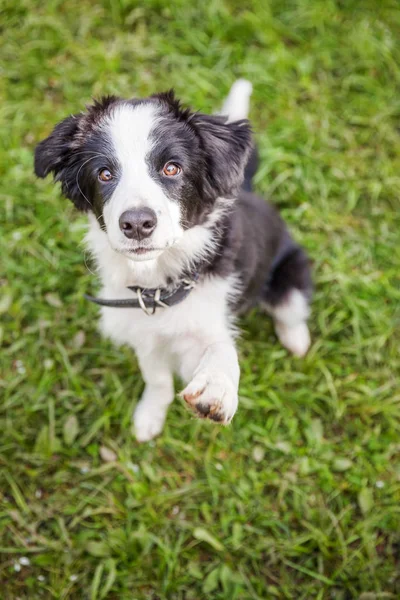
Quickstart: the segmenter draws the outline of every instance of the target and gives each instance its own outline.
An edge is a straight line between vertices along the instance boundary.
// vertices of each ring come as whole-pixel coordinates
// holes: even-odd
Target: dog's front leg
[[[156,350],[154,350],[144,353],[139,350],[137,353],[142,375],[145,382],[145,388],[140,401],[137,405],[133,415],[133,430],[138,441],[143,442],[149,441],[162,432],[168,408],[174,398],[173,374],[166,356]]]
[[[192,379],[182,393],[182,397],[195,413],[200,417],[207,418],[225,424],[230,422],[236,411],[238,403],[238,389],[240,372],[237,354],[233,341],[210,343],[203,350],[200,361],[194,371]],[[182,372],[187,371],[189,365],[182,364]],[[190,355],[182,360],[190,363]]]

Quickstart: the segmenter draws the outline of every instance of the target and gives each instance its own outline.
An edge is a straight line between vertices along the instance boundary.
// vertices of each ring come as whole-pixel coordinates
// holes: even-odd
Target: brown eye
[[[102,169],[99,173],[98,175],[99,179],[103,182],[108,182],[113,179],[113,177],[111,173],[108,169]]]
[[[170,176],[174,176],[178,175],[181,171],[181,168],[177,165],[175,163],[169,162],[164,166],[163,170],[163,174],[170,177]]]

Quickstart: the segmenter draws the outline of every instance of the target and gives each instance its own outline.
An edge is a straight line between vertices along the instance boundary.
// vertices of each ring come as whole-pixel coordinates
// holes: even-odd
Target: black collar
[[[141,308],[146,314],[151,315],[155,313],[157,307],[169,307],[177,304],[183,301],[190,293],[195,286],[199,277],[199,273],[193,273],[190,278],[181,279],[180,285],[172,290],[163,288],[151,289],[142,288],[135,286],[128,286],[128,289],[134,291],[137,297],[125,299],[116,299],[108,300],[87,295],[83,296],[88,300],[102,306],[117,308]]]

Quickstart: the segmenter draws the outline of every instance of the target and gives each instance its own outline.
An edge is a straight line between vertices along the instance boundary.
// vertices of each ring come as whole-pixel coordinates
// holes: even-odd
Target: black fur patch
[[[92,162],[95,158],[99,162],[99,154],[108,152],[111,162],[113,158],[110,152],[110,145],[104,133],[100,133],[97,128],[101,120],[119,100],[115,97],[108,96],[88,107],[87,112],[70,116],[58,124],[47,138],[38,144],[35,151],[35,161],[34,166],[36,175],[43,178],[52,172],[56,181],[60,181],[63,195],[73,201],[78,209],[84,211],[93,210],[97,216],[101,211],[101,204],[99,200],[99,190]],[[103,156],[102,167],[105,161]]]
[[[311,298],[312,284],[310,269],[310,262],[306,254],[302,248],[292,245],[273,268],[264,290],[263,296],[266,302],[272,306],[276,306],[285,300],[292,289],[296,289],[302,292],[306,299]]]
[[[183,226],[188,227],[201,223],[209,212],[218,197],[232,198],[236,195],[243,179],[246,161],[252,147],[251,130],[248,121],[242,121],[229,124],[224,117],[209,116],[182,108],[179,102],[171,91],[153,96],[163,107],[163,117],[152,133],[154,148],[147,160],[154,178],[165,187],[167,195],[181,204],[183,216]],[[159,174],[162,167],[168,160],[178,163],[182,168],[182,176],[175,179],[164,178]]]

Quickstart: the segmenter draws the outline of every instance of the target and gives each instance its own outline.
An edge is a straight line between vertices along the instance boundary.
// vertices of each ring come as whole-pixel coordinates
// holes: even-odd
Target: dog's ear
[[[50,135],[38,144],[35,150],[35,159],[34,164],[35,174],[39,177],[44,178],[51,172],[56,177],[64,167],[69,154],[76,134],[78,130],[80,115],[72,115],[57,124]]]
[[[203,114],[195,113],[189,119],[190,125],[195,128],[199,138],[204,152],[208,176],[208,187],[205,191],[214,196],[227,197],[234,195],[243,180],[245,166],[253,145],[251,128],[248,121],[244,120],[228,123],[226,117],[210,116]]]
[[[50,135],[38,144],[35,150],[34,169],[37,176],[43,178],[52,172],[55,181],[61,181],[63,195],[73,201],[76,207],[80,210],[86,211],[90,208],[90,204],[87,199],[87,195],[78,181],[79,170],[81,162],[79,152],[80,145],[79,138],[79,127],[80,121],[83,117],[83,114],[79,114],[70,116],[57,124]]]
[[[187,124],[196,135],[201,147],[206,170],[206,179],[203,183],[204,193],[211,199],[218,197],[229,197],[235,194],[243,180],[245,167],[253,145],[251,127],[247,119],[228,123],[227,117],[194,113],[189,109],[185,109],[175,97],[173,90],[164,93],[153,96],[168,107],[169,111],[181,122]]]

